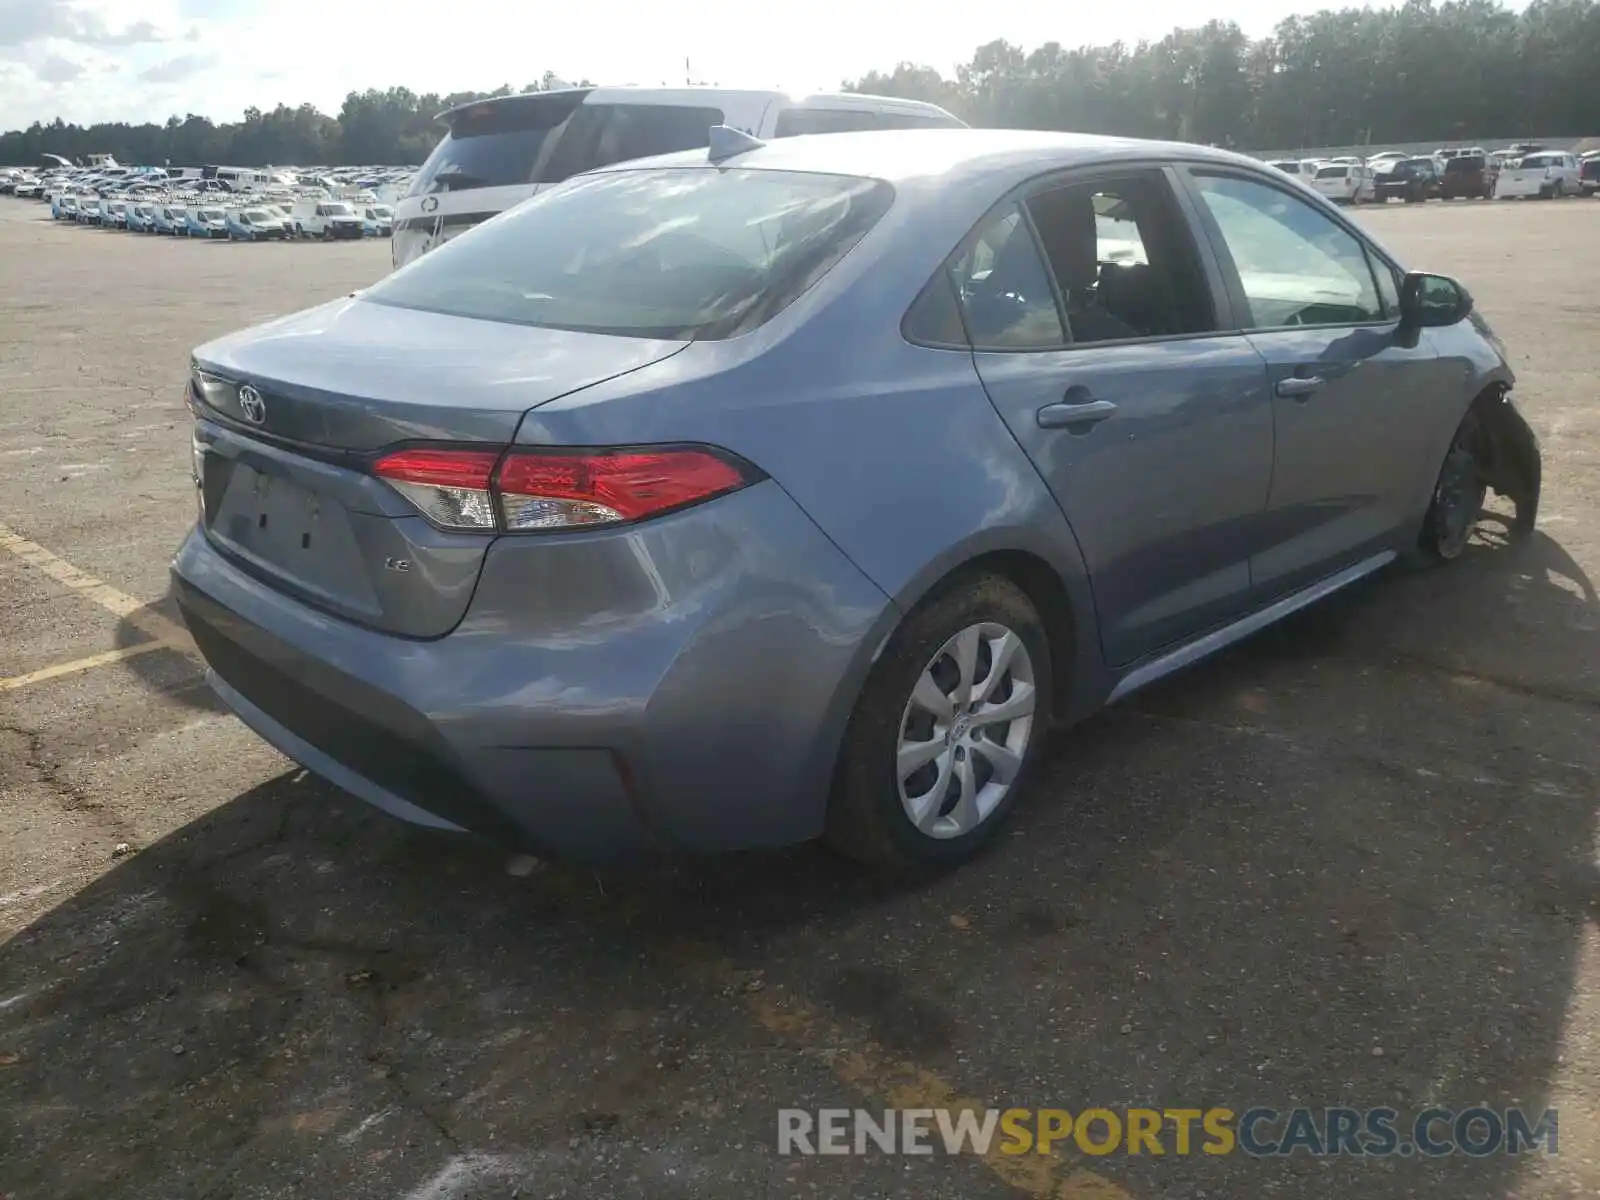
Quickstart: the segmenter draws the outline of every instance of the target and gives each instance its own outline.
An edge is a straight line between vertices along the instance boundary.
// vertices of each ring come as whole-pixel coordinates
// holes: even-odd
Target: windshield
[[[254,209],[243,212],[243,219],[248,222],[270,222],[273,218],[268,212],[258,209]]]
[[[408,194],[416,196],[449,191],[531,183],[534,168],[548,136],[579,106],[586,92],[574,90],[481,105],[457,112],[451,119],[451,129],[418,171]]]
[[[613,173],[580,179],[539,195],[510,213],[425,255],[364,293],[364,299],[394,306],[509,323],[638,337],[719,339],[754,327],[782,310],[843,257],[889,207],[894,192],[887,183],[872,179],[787,172],[689,168]]]
[[[215,221],[222,220],[224,216],[223,210],[212,208],[198,210],[198,218],[207,221]]]
[[[387,219],[392,217],[392,209],[387,206],[377,206],[368,210],[368,215],[378,219]]]
[[[330,203],[322,206],[321,210],[321,215],[332,216],[351,215],[353,210],[349,205],[340,203]]]

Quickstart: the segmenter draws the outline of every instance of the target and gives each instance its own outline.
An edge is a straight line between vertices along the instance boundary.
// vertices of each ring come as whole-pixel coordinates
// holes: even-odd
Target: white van
[[[323,198],[307,197],[296,201],[291,210],[291,225],[294,236],[328,239],[342,238],[359,240],[364,234],[363,219],[349,202]]]
[[[395,205],[392,263],[397,269],[437,245],[536,193],[541,187],[610,163],[708,146],[710,127],[725,124],[765,139],[806,134],[912,127],[959,127],[964,123],[940,107],[924,102],[856,94],[821,94],[796,99],[780,92],[696,87],[674,88],[607,87],[530,93],[467,104],[440,115],[450,130],[417,173],[407,194]]]

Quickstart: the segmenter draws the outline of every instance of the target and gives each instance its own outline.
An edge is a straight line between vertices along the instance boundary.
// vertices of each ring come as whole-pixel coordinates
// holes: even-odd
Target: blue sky
[[[1287,15],[1328,6],[1309,0],[1215,0],[1210,8],[1185,0],[1071,6],[1037,0],[985,5],[963,0],[809,0],[801,5],[704,0],[668,5],[655,0],[612,0],[602,5],[524,5],[511,0],[0,0],[0,129],[17,128],[37,119],[142,121],[193,111],[219,119],[237,119],[245,107],[310,101],[333,113],[349,90],[398,85],[439,92],[527,83],[551,69],[559,76],[611,83],[681,83],[685,56],[697,78],[730,86],[776,86],[800,92],[835,88],[841,80],[907,60],[949,71],[985,41],[1001,37],[1029,48],[1053,39],[1069,46],[1160,36],[1175,26],[1231,18],[1252,35],[1266,32]]]

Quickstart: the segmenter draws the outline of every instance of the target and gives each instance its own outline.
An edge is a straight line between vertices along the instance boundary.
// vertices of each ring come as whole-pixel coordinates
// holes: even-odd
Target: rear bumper
[[[1496,198],[1521,198],[1545,194],[1560,187],[1559,180],[1532,179],[1526,180],[1507,179],[1503,178],[1497,182],[1495,192]]]
[[[802,841],[821,832],[834,755],[871,652],[894,619],[889,603],[772,482],[632,529],[548,539],[500,539],[491,545],[470,611],[455,632],[430,642],[399,638],[341,621],[275,590],[226,559],[196,530],[185,542],[172,565],[177,597],[219,694],[247,724],[293,759],[392,814],[424,825],[463,829],[545,853],[597,862],[678,850],[707,851]]]

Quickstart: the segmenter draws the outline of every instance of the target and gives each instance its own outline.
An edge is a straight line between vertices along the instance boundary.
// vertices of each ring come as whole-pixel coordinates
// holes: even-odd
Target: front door
[[[1263,598],[1285,594],[1393,545],[1399,530],[1415,521],[1416,478],[1437,466],[1423,461],[1434,452],[1428,439],[1439,409],[1434,399],[1452,384],[1429,339],[1398,328],[1398,292],[1393,269],[1348,228],[1315,205],[1255,177],[1194,173],[1193,181],[1238,291],[1234,309],[1246,318],[1250,340],[1266,361],[1272,397],[1276,450],[1267,526],[1270,541],[1252,559],[1254,581]]]
[[[1124,666],[1240,614],[1249,597],[1249,556],[1266,501],[1272,462],[1272,415],[1261,357],[1243,336],[1218,334],[1208,284],[1164,173],[1153,170],[1048,188],[991,217],[953,267],[967,313],[977,369],[992,402],[1049,486],[1075,532],[1091,579],[1105,660]]]

